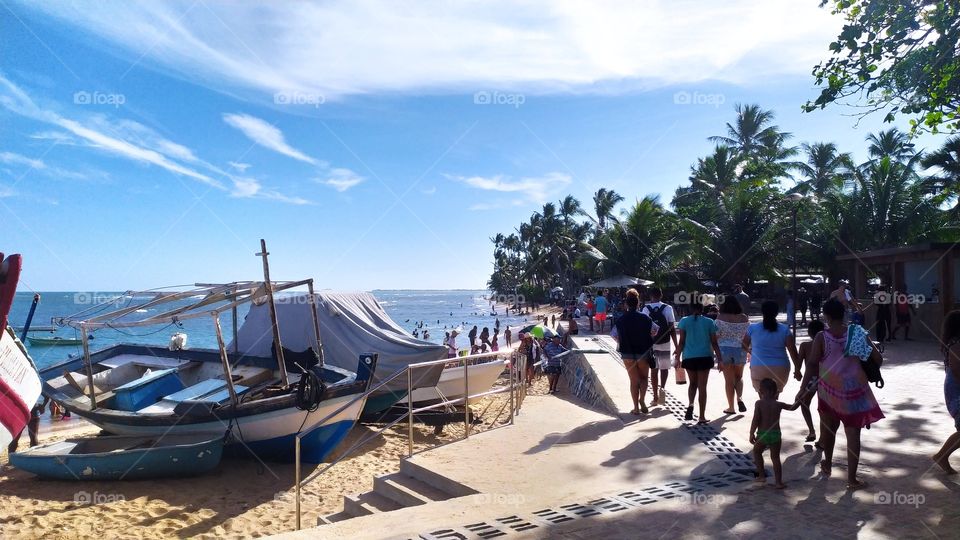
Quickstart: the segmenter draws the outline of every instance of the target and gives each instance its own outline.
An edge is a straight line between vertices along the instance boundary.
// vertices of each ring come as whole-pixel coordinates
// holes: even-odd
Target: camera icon
[[[674,303],[684,305],[690,303],[691,299],[691,294],[686,291],[680,291],[674,294]]]
[[[892,498],[890,493],[885,491],[880,491],[874,495],[874,504],[888,505],[892,503]]]
[[[85,491],[77,491],[74,496],[74,502],[77,504],[87,505],[92,502],[92,498],[90,493]]]
[[[686,91],[681,91],[674,93],[673,98],[674,104],[679,105],[689,105],[692,101],[692,97],[690,92]]]
[[[888,305],[892,303],[892,296],[889,292],[881,291],[875,294],[874,301],[875,304],[884,305]]]
[[[93,295],[88,292],[78,292],[74,294],[73,301],[75,305],[88,305],[92,304],[93,299]]]
[[[86,91],[79,91],[73,94],[73,103],[80,105],[89,105],[92,101],[92,97],[90,93]]]
[[[273,97],[274,103],[278,105],[286,105],[290,104],[291,99],[290,98],[290,94],[286,92],[276,92]]]
[[[481,105],[486,105],[492,103],[490,92],[486,91],[479,91],[474,94],[473,98],[474,104]]]

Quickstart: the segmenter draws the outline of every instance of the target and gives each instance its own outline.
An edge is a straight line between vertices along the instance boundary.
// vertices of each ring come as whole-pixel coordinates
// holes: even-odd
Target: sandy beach
[[[5,448],[0,456],[0,535],[4,538],[44,538],[61,539],[134,536],[144,538],[204,538],[264,536],[292,530],[295,524],[294,498],[295,466],[287,463],[261,463],[255,459],[226,458],[212,474],[194,478],[98,482],[70,482],[41,480],[8,464]],[[305,487],[302,492],[303,526],[314,526],[318,516],[341,512],[343,495],[361,493],[372,489],[374,477],[399,471],[399,460],[407,454],[406,423],[401,423],[375,438]],[[41,444],[73,436],[94,435],[100,430],[80,419],[51,423],[45,415],[40,434]],[[482,422],[471,427],[473,433],[508,422],[506,408],[501,408],[509,394],[497,394],[471,406]],[[432,427],[415,425],[415,447],[418,451],[458,440],[463,436],[463,423],[446,425],[441,434],[436,435]],[[339,449],[346,449],[375,431],[377,426],[357,425]],[[541,378],[527,395],[546,394],[546,380]],[[545,306],[533,318],[556,313],[555,309]],[[311,465],[303,468],[304,477],[316,468]],[[25,434],[20,447],[29,443]]]

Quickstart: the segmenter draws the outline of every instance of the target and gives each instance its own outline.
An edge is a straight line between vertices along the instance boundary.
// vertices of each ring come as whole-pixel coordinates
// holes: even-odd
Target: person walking
[[[947,314],[944,320],[941,335],[941,341],[944,345],[943,349],[945,374],[944,389],[945,404],[948,412],[954,420],[954,424],[957,431],[951,433],[938,452],[932,456],[933,461],[945,472],[952,475],[958,472],[949,465],[949,458],[960,446],[960,311],[954,310]]]
[[[869,358],[879,365],[883,362],[882,356],[871,341],[861,334],[848,333],[848,326],[845,321],[846,309],[839,299],[832,298],[822,305],[826,328],[814,338],[811,354],[804,374],[798,401],[811,389],[811,381],[817,380],[816,384],[821,427],[820,446],[824,453],[824,458],[821,463],[821,475],[829,477],[832,471],[832,460],[837,431],[842,423],[846,437],[847,459],[847,488],[851,490],[863,488],[867,485],[856,476],[861,452],[861,430],[884,417],[871,389],[859,357],[844,355],[847,340],[859,335],[864,342],[858,345],[869,347]]]
[[[751,377],[754,389],[760,394],[760,382],[766,378],[770,378],[777,382],[779,392],[783,392],[783,388],[789,378],[791,361],[796,362],[798,357],[794,335],[788,326],[777,321],[779,307],[775,301],[767,300],[761,306],[763,321],[759,323],[753,323],[748,327],[747,332],[742,341],[744,348],[751,351]]]
[[[504,337],[506,342],[507,348],[511,348],[512,346],[512,333],[509,326],[507,326],[504,332]]]
[[[644,400],[648,385],[649,372],[652,366],[654,337],[657,333],[658,327],[647,314],[639,311],[639,295],[635,289],[628,289],[626,299],[626,305],[627,311],[615,322],[616,338],[623,363],[628,375],[633,408],[630,412],[632,415],[647,414],[648,410]]]
[[[801,314],[801,324],[806,326],[807,322],[807,313],[809,306],[809,294],[805,287],[801,286],[798,290],[797,298],[798,308]]]
[[[895,340],[897,332],[901,327],[904,329],[903,338],[906,341],[910,341],[909,333],[911,324],[911,313],[916,309],[911,305],[907,291],[905,286],[901,286],[899,291],[894,294],[894,301],[896,320],[896,324],[893,328],[891,335],[891,340]]]
[[[717,339],[721,354],[719,358],[718,367],[725,377],[725,389],[728,406],[723,412],[727,414],[734,414],[734,397],[736,396],[737,406],[740,412],[746,412],[747,409],[742,399],[743,395],[743,372],[746,365],[746,351],[743,344],[743,340],[750,325],[749,318],[743,311],[736,296],[726,295],[723,299],[716,321],[717,331]]]
[[[606,296],[604,295],[610,293],[606,290],[601,290],[594,301],[595,309],[595,313],[594,317],[599,325],[597,331],[599,334],[603,334],[605,324],[604,324],[607,317],[608,303]]]
[[[744,313],[748,313],[750,310],[750,297],[745,293],[742,284],[735,284],[733,290],[734,296],[736,297]]]
[[[822,295],[819,289],[819,287],[815,287],[810,295],[810,312],[811,320],[820,320],[820,316],[822,304]]]
[[[891,305],[893,299],[888,287],[883,286],[874,294],[874,303],[876,307],[876,333],[878,342],[883,343],[892,339],[892,312]]]
[[[699,411],[698,424],[708,424],[705,413],[706,403],[706,391],[707,383],[710,372],[714,366],[714,355],[721,356],[716,334],[716,323],[703,315],[703,305],[697,302],[691,305],[692,314],[681,319],[676,326],[679,332],[678,345],[674,355],[678,361],[682,357],[681,367],[684,368],[690,379],[690,385],[688,391],[689,404],[685,413],[685,420],[692,420],[694,404],[694,400],[699,396]]]
[[[475,325],[468,333],[468,345],[472,351],[474,346],[479,345],[475,342],[478,334],[478,327]]]
[[[594,330],[594,324],[593,315],[595,306],[593,296],[589,295],[586,302],[585,306],[586,310],[586,316],[589,322],[589,329],[592,333]]]
[[[658,332],[654,339],[651,368],[652,396],[651,405],[666,405],[666,394],[665,389],[672,361],[671,346],[675,349],[677,348],[676,317],[672,306],[662,301],[663,293],[659,287],[652,287],[649,292],[651,301],[644,306],[642,311],[648,315],[658,327]]]

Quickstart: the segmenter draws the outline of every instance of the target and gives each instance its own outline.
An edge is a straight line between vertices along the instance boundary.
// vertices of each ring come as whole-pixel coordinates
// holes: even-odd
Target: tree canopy
[[[845,23],[836,40],[829,45],[831,56],[812,70],[817,84],[822,87],[820,95],[803,107],[807,112],[852,98],[866,97],[865,114],[884,110],[888,123],[900,114],[909,116],[913,131],[956,132],[960,124],[957,110],[960,103],[960,3],[955,0],[822,0],[821,8],[829,5],[834,14],[844,17]]]

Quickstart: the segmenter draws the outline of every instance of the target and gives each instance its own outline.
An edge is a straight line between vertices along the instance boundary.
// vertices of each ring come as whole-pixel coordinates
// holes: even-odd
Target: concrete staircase
[[[399,472],[375,478],[373,491],[354,496],[344,495],[343,511],[318,519],[318,525],[330,524],[356,517],[392,511],[397,509],[415,506],[476,494],[475,490],[415,463],[403,459]]]

